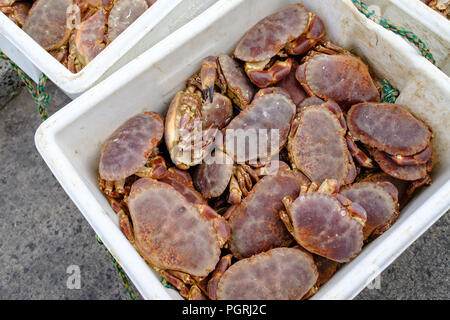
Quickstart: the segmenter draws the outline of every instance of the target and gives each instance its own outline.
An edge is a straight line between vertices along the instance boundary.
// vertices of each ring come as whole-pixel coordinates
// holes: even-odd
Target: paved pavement
[[[34,133],[41,122],[34,104],[24,87],[17,96],[0,111],[0,268],[0,299],[129,299],[110,259],[102,247],[97,244],[94,232],[68,197],[38,154],[34,144]],[[449,217],[448,212],[432,227],[397,259],[382,275],[379,289],[365,289],[356,299],[449,299],[449,239],[448,235]],[[50,83],[49,92],[52,98],[49,109],[50,115],[70,101],[67,97]],[[67,283],[77,285],[69,278],[74,271],[70,266],[79,266],[81,276],[80,289],[69,289]]]

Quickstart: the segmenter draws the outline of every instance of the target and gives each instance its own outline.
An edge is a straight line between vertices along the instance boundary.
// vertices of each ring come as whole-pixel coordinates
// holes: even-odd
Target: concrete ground
[[[34,143],[34,133],[41,122],[33,101],[26,89],[22,88],[17,96],[0,111],[0,271],[0,299],[129,299],[108,255],[97,243],[94,232],[61,187],[37,152]],[[450,246],[448,234],[449,222],[448,212],[408,249],[386,270],[382,274],[379,288],[364,290],[356,299],[449,299],[449,257],[448,250]],[[49,90],[52,100],[49,107],[50,115],[71,101],[50,82]],[[73,276],[78,267],[80,272],[79,290]]]

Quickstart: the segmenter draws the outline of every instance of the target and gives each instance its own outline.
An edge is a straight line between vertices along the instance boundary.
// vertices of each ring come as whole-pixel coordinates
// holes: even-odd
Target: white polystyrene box
[[[436,66],[440,68],[449,76],[450,74],[450,22],[448,19],[419,0],[365,0],[364,3],[368,5],[370,10],[373,10],[382,17],[387,19],[392,23],[405,30],[410,31],[417,35],[427,46],[436,61]]]
[[[199,69],[201,60],[207,55],[217,55],[223,52],[230,53],[244,33],[259,20],[286,5],[297,2],[290,0],[221,0],[197,18],[178,30],[95,87],[72,102],[42,124],[35,135],[37,148],[58,180],[93,228],[120,263],[143,296],[148,299],[166,299],[181,298],[176,291],[164,288],[157,275],[147,265],[119,230],[116,216],[103,195],[97,188],[97,173],[100,149],[110,134],[128,118],[145,110],[164,113],[175,93],[184,87],[186,79]],[[430,187],[424,189],[403,209],[399,219],[390,230],[364,248],[360,255],[341,269],[313,298],[318,299],[350,299],[356,295],[444,213],[450,206],[450,136],[448,128],[450,117],[450,86],[449,79],[405,42],[399,41],[396,35],[367,19],[358,12],[349,0],[303,0],[303,4],[322,18],[327,26],[329,39],[346,48],[354,51],[369,62],[375,72],[387,79],[402,92],[397,102],[408,106],[413,113],[424,120],[433,128],[435,137],[433,143],[436,154],[436,165],[432,175],[434,182]]]
[[[71,72],[60,63],[21,29],[0,12],[0,49],[37,83],[42,72],[71,98],[75,98],[104,79],[184,24],[191,20],[218,0],[158,0],[131,25],[125,30],[93,60],[79,72],[75,74]]]

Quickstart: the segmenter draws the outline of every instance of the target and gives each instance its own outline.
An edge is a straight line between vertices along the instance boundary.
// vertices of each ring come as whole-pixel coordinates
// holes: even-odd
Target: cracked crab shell
[[[367,214],[367,220],[364,229],[364,237],[366,238],[370,236],[374,230],[387,224],[393,219],[394,219],[397,211],[397,202],[398,192],[395,186],[388,182],[360,182],[343,188],[340,193],[352,201],[357,203],[363,207]]]
[[[299,244],[308,251],[337,262],[348,262],[360,252],[363,244],[363,227],[358,221],[351,217],[348,211],[343,207],[337,199],[329,195],[322,193],[316,192],[299,197],[292,203],[288,209],[292,224],[294,237]]]
[[[67,26],[67,13],[68,7],[72,5],[72,0],[48,0],[46,1],[36,1],[31,9],[23,27],[23,30],[40,45],[45,49],[48,50],[56,49],[63,45],[68,39],[71,31]]]
[[[286,143],[290,128],[291,122],[295,114],[296,107],[289,97],[278,93],[269,93],[258,97],[253,100],[252,104],[248,106],[235,117],[225,129],[225,149],[227,154],[236,160],[243,161],[250,161],[269,158],[273,155],[279,153]],[[267,142],[265,146],[261,143],[262,139]]]
[[[348,148],[344,137],[346,132],[335,115],[325,107],[316,105],[303,108],[300,114],[297,115],[298,123],[297,128],[290,135],[288,145],[289,154],[292,163],[310,179],[319,185],[326,179],[336,179],[341,186],[352,182],[356,176],[356,168],[349,154]]]
[[[374,82],[369,72],[368,66],[358,58],[350,55],[336,55],[318,54],[308,58],[306,62],[297,69],[297,78],[303,85],[307,85],[314,95],[326,100],[331,99],[338,103],[342,107],[348,107],[357,103],[367,101],[379,101],[380,95]]]
[[[283,209],[282,199],[286,196],[294,198],[298,196],[302,185],[309,185],[309,180],[299,172],[289,171],[285,171],[272,176],[266,176],[259,181],[253,188],[250,194],[238,205],[233,209],[229,222],[232,230],[230,243],[230,249],[235,257],[240,258],[246,258],[264,251],[274,248],[287,246],[293,242],[293,240],[280,218],[278,212]]]
[[[220,246],[217,234],[212,221],[201,215],[195,206],[191,204],[178,192],[172,187],[164,183],[151,179],[141,179],[133,184],[128,201],[128,205],[133,226],[136,246],[146,261],[160,269],[181,271],[191,275],[201,277],[206,276],[212,271],[219,260],[220,252]]]
[[[164,131],[164,120],[160,115],[154,112],[144,112],[133,117],[128,120],[111,135],[103,146],[100,158],[99,173],[101,178],[109,181],[120,180],[125,178],[133,174],[145,164],[149,155],[162,139]]]
[[[311,255],[299,249],[293,248],[276,248],[244,260],[239,261],[234,264],[224,273],[219,282],[217,290],[217,297],[221,300],[299,300],[307,293],[317,280],[318,276],[318,272]]]
[[[350,108],[347,115],[347,121],[349,129],[352,135],[363,143],[392,155],[402,155],[406,156],[413,155],[423,150],[429,145],[432,135],[431,131],[426,124],[412,115],[406,108],[399,105],[387,103],[374,103],[368,102],[355,105]]]
[[[240,41],[234,51],[234,56],[239,59],[248,62],[259,62],[273,57],[288,43],[294,40],[304,33],[309,21],[309,12],[300,4],[295,4],[286,7],[273,14],[268,16],[260,21],[249,30]]]

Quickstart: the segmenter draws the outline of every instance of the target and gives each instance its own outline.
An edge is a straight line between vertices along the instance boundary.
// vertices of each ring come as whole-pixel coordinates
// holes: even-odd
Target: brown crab
[[[27,33],[45,49],[68,68],[72,72],[78,72],[93,59],[126,28],[134,22],[155,1],[143,0],[37,0],[29,11],[28,15],[23,25],[23,29]],[[21,2],[16,3],[20,6],[21,12],[25,12],[26,6]]]
[[[162,178],[166,173],[165,161],[161,157],[157,156],[158,152],[157,148],[162,139],[164,130],[164,120],[159,114],[152,112],[144,112],[129,119],[112,134],[105,143],[101,152],[99,166],[99,188],[107,195],[113,198],[125,194],[124,184],[127,178],[133,175],[144,177],[149,177]]]
[[[72,0],[46,0],[48,1],[37,0],[30,10],[27,18],[23,26],[23,30],[40,45],[46,50],[60,49],[62,47],[68,42],[72,29],[67,22],[68,16],[67,9],[73,5]]]
[[[286,58],[287,54],[294,55],[299,55],[305,53],[317,43],[325,34],[325,27],[322,21],[314,14],[310,12],[301,4],[294,4],[286,7],[273,14],[266,17],[260,21],[247,32],[238,44],[234,51],[234,57],[245,62],[245,70],[251,81],[260,88],[268,87],[276,83],[288,75],[292,67],[293,59],[289,58],[282,61],[278,58]]]
[[[343,187],[339,194],[341,194],[353,202],[357,203],[365,209],[367,215],[367,219],[363,231],[365,239],[369,238],[373,239],[378,236],[391,227],[391,226],[397,219],[399,214],[398,207],[398,191],[396,187],[389,182],[361,182]]]
[[[4,13],[7,17],[20,27],[23,27],[29,11],[32,5],[32,1],[26,1],[6,0],[0,0],[0,11]]]
[[[433,155],[431,143],[432,133],[429,127],[422,121],[416,118],[404,107],[396,104],[367,102],[358,104],[351,107],[347,115],[347,121],[350,135],[349,136],[350,144],[352,140],[361,142],[372,155],[382,170],[397,179],[412,181],[426,178],[433,165]],[[360,161],[356,158],[363,167],[366,163]]]
[[[347,127],[340,107],[331,100],[320,105],[313,105],[301,108],[292,124],[287,147],[293,168],[299,170],[303,173],[313,182],[319,185],[327,179],[336,179],[340,186],[353,182],[357,174],[356,168],[349,152],[345,138]]]
[[[319,186],[313,182],[309,187],[302,186],[299,197],[293,200],[291,196],[286,196],[283,200],[286,210],[280,210],[280,216],[287,229],[302,247],[311,252],[337,262],[348,262],[360,252],[362,247],[364,238],[363,231],[367,217],[365,210],[361,206],[356,203],[352,203],[349,199],[338,193],[339,185],[335,179],[326,180]]]
[[[378,89],[371,76],[367,65],[358,57],[328,41],[322,42],[315,46],[302,61],[302,64],[298,67],[296,75],[297,79],[309,95],[318,97],[326,100],[330,99],[333,100],[345,109],[359,102],[372,101],[380,101],[380,96]]]
[[[215,85],[219,88],[222,94],[226,94],[240,109],[244,109],[252,100],[255,93],[255,89],[248,79],[237,61],[225,54],[222,54],[217,57],[210,56],[204,59],[202,63],[202,69],[200,73],[201,87],[204,101],[208,100],[208,95],[210,102],[214,93]]]
[[[291,236],[284,226],[277,213],[283,209],[282,199],[287,196],[294,198],[298,196],[302,185],[304,186],[309,185],[309,180],[300,173],[287,169],[276,174],[266,176],[257,182],[246,198],[244,198],[240,204],[230,207],[224,216],[228,219],[232,232],[229,246],[233,256],[239,259],[246,258],[273,248],[289,246],[293,240]]]
[[[181,296],[189,298],[202,296],[198,284],[214,270],[220,258],[222,247],[227,243],[230,233],[230,229],[226,221],[207,205],[196,205],[187,201],[185,197],[168,184],[151,179],[142,178],[133,183],[127,202],[129,215],[120,213],[120,225],[123,232],[148,264],[156,271],[179,290]],[[191,285],[191,290],[187,287]]]
[[[204,62],[201,69],[200,74],[196,74],[186,81],[186,91],[181,91],[176,94],[171,103],[166,117],[165,130],[165,142],[172,161],[179,168],[184,170],[201,163],[204,158],[208,155],[214,141],[216,133],[230,122],[233,116],[233,108],[231,100],[227,97],[217,92],[212,91],[212,99],[202,100],[202,93],[202,73],[208,72],[209,68]],[[207,57],[204,61],[209,61]]]
[[[224,145],[225,151],[236,163],[254,162],[258,160],[264,161],[279,153],[286,143],[288,136],[291,122],[295,114],[296,107],[288,95],[277,92],[267,92],[263,90],[257,94],[250,105],[239,113],[229,124],[225,129],[225,140]]]
[[[71,39],[69,46],[69,51],[68,66],[69,70],[75,73],[78,72],[98,55],[109,44],[149,8],[149,3],[145,0],[90,0],[86,5],[86,0],[81,0],[80,6],[84,5],[87,9],[79,8],[83,14],[84,18],[80,25],[76,27],[76,31]]]
[[[222,258],[225,263],[222,263],[220,273],[216,273],[210,281],[208,285],[208,291],[210,299],[219,300],[300,300],[311,288],[317,280],[318,276],[318,272],[311,255],[303,250],[296,248],[276,248],[265,252],[261,253],[235,263],[229,267],[229,257]]]

